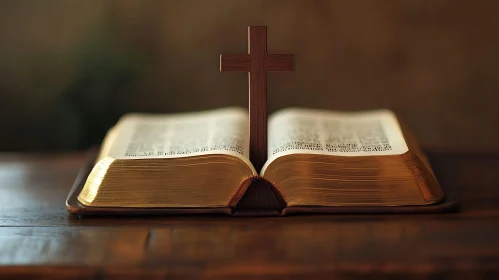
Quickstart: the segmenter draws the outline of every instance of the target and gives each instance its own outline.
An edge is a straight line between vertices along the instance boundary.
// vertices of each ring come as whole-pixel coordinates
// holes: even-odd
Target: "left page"
[[[154,114],[144,114],[134,113],[123,116],[114,128],[109,131],[104,144],[102,157],[107,156],[117,159],[164,158],[173,158],[212,154],[226,154],[240,158],[250,165],[249,154],[248,119],[246,110],[239,108],[226,108],[208,111],[191,113],[167,114],[162,115]]]

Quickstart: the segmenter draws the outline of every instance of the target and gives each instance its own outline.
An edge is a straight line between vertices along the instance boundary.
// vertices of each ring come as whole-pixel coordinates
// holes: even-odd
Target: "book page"
[[[273,114],[270,118],[269,123],[268,150],[269,158],[262,171],[274,159],[281,156],[298,153],[313,154],[320,154],[340,156],[372,156],[402,154],[409,151],[397,120],[394,114],[387,110],[381,110],[361,112],[341,112],[307,109],[286,109]]]
[[[108,135],[112,143],[108,149],[107,156],[117,159],[160,158],[171,158],[213,154],[226,154],[239,157],[249,164],[248,112],[240,108],[226,108],[202,112],[163,115],[147,114],[128,114],[122,117],[116,126],[112,129]]]

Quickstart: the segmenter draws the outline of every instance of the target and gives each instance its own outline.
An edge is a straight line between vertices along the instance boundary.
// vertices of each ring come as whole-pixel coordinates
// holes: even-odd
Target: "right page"
[[[273,113],[269,119],[268,150],[269,158],[262,170],[261,174],[264,174],[266,167],[274,160],[279,157],[291,154],[322,154],[340,156],[372,156],[402,154],[409,150],[398,122],[394,114],[388,110],[380,110],[357,112],[339,112],[309,109],[290,108]]]

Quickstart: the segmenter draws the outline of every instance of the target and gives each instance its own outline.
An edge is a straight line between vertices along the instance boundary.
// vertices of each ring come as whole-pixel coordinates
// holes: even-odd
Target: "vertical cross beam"
[[[294,67],[294,56],[291,54],[267,54],[267,30],[265,26],[250,26],[248,29],[248,54],[232,55],[220,55],[220,71],[244,71],[249,73],[249,124],[250,146],[250,159],[256,170],[260,171],[264,164],[267,158],[267,84],[266,71],[291,71]]]
[[[250,159],[257,171],[261,170],[267,158],[267,82],[265,62],[267,51],[267,32],[266,27],[250,27],[248,29],[248,51],[251,59],[249,75],[249,113]]]

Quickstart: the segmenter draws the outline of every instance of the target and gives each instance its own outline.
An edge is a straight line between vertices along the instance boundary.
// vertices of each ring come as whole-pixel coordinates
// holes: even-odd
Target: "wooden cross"
[[[248,54],[230,55],[220,55],[220,71],[241,71],[248,72],[249,82],[249,125],[250,147],[250,159],[256,170],[259,172],[263,166],[267,158],[267,86],[266,71],[294,71],[294,54],[267,54],[267,31],[265,26],[248,26]]]

